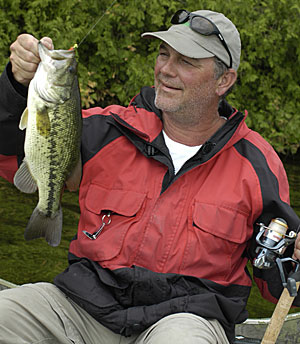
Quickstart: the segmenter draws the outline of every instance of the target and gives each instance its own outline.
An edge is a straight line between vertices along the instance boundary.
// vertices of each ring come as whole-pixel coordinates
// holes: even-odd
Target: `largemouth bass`
[[[61,206],[61,197],[65,183],[73,171],[76,171],[74,184],[79,184],[81,170],[80,153],[80,143],[82,123],[81,114],[80,95],[77,78],[77,66],[74,50],[49,50],[39,41],[38,46],[41,61],[29,86],[27,104],[27,108],[22,115],[19,128],[26,130],[24,150],[25,157],[14,178],[14,184],[21,192],[32,193],[38,189],[38,203],[32,214],[25,230],[25,239],[29,240],[43,236],[52,247],[60,244],[63,218]]]

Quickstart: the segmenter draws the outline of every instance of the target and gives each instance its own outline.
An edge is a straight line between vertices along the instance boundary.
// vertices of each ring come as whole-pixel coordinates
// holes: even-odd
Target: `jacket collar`
[[[154,105],[155,91],[153,87],[143,87],[140,93],[132,99],[127,109],[125,108],[117,114],[112,113],[114,119],[119,127],[125,135],[131,138],[131,142],[137,136],[149,145],[160,146],[163,140],[161,140],[163,125],[161,111]],[[231,107],[226,100],[222,100],[219,105],[219,112],[220,116],[224,116],[228,119],[224,125],[204,144],[201,150],[205,155],[207,160],[222,150],[225,146],[230,147],[247,134],[250,130],[244,123],[247,113],[244,114]]]

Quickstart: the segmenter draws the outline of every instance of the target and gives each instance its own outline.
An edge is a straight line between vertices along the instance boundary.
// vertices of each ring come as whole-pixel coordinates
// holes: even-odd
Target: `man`
[[[300,220],[289,205],[288,183],[282,164],[272,148],[256,133],[246,127],[244,114],[234,109],[223,99],[235,83],[240,59],[240,40],[238,31],[230,20],[220,13],[202,10],[191,13],[182,10],[173,15],[171,28],[167,31],[142,34],[161,41],[155,68],[155,88],[144,87],[127,108],[114,105],[104,109],[98,108],[83,111],[82,155],[84,168],[80,188],[81,217],[77,235],[70,245],[69,268],[55,278],[54,285],[46,283],[25,286],[0,293],[0,343],[204,343],[234,343],[234,325],[247,319],[245,307],[251,286],[251,281],[246,266],[249,257],[253,258],[256,253],[251,248],[258,230],[257,222],[268,225],[273,218],[282,217],[291,229],[297,229]],[[23,138],[18,129],[18,121],[26,103],[26,89],[38,66],[37,40],[30,35],[22,35],[11,45],[11,60],[0,78],[0,108],[1,136],[5,132],[10,141],[1,140],[2,174],[11,179],[23,157],[22,144]],[[274,302],[283,289],[276,267],[269,270],[254,269],[255,278],[264,296]],[[106,225],[96,240],[91,240],[83,231],[94,232],[102,225],[102,220]],[[299,241],[285,253],[300,259]],[[51,49],[52,40],[44,37],[43,42]]]

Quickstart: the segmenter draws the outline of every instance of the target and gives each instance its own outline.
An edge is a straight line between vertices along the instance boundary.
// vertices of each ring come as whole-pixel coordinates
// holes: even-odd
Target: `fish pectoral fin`
[[[26,108],[23,113],[21,117],[19,125],[19,129],[22,130],[26,129],[28,120],[28,108]]]
[[[14,177],[14,184],[21,192],[28,193],[32,193],[36,192],[37,188],[37,184],[32,175],[30,172],[26,159],[24,159],[21,165],[17,171]]]
[[[66,181],[66,186],[69,191],[73,192],[78,190],[80,185],[82,174],[82,165],[81,154],[76,165],[74,169]]]
[[[50,135],[50,133],[51,125],[47,107],[44,107],[36,111],[36,125],[38,133],[42,136],[46,137]]]

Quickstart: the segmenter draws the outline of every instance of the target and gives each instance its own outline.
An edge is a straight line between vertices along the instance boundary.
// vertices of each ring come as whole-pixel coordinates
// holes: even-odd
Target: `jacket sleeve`
[[[9,63],[0,77],[0,176],[11,182],[18,167],[24,156],[24,150],[23,148],[24,144],[25,132],[19,129],[19,123],[22,113],[26,107],[27,99],[27,88],[19,84],[14,80],[11,69],[11,64]]]
[[[271,149],[260,153],[264,154],[264,162],[259,164],[261,168],[255,168],[260,182],[263,206],[262,211],[260,215],[255,222],[254,227],[254,233],[250,252],[251,262],[257,254],[256,249],[258,245],[256,241],[256,237],[259,231],[259,223],[263,223],[267,227],[273,218],[282,218],[288,223],[288,232],[291,230],[296,232],[300,224],[300,219],[290,205],[289,194],[289,188],[288,181],[284,167],[277,154]],[[279,299],[283,289],[282,283],[277,265],[274,263],[273,267],[269,269],[259,269],[253,266],[253,276],[256,283],[260,290],[263,297],[274,303]],[[294,244],[290,244],[282,257],[291,257],[294,249]],[[288,262],[283,264],[285,268],[285,273],[287,278],[288,273],[292,271],[292,264]],[[295,300],[294,305],[300,306],[300,295]]]

